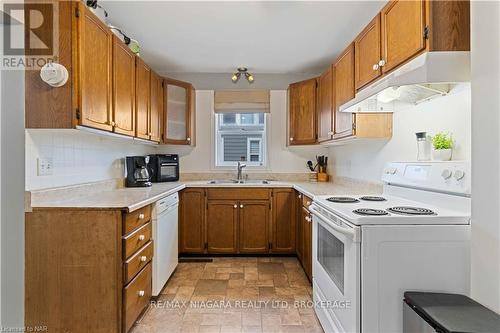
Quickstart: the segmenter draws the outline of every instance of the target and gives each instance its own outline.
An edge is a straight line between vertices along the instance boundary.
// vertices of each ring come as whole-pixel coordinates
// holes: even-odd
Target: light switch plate
[[[38,176],[42,176],[51,175],[53,174],[53,162],[52,158],[38,158],[37,161],[37,167],[38,165],[37,172]]]

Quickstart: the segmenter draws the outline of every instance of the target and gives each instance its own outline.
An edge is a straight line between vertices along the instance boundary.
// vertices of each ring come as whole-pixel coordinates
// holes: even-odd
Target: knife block
[[[319,172],[317,176],[318,183],[319,182],[328,182],[329,180],[329,175],[325,172]]]

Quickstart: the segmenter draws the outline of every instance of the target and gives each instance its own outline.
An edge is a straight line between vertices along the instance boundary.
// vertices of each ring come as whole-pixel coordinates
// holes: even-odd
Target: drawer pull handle
[[[146,262],[147,260],[147,256],[141,256],[140,259],[141,262]]]
[[[139,219],[141,220],[145,218],[145,215],[142,213],[141,212],[138,216]]]
[[[142,235],[139,235],[138,239],[140,240],[138,241],[143,241],[145,238],[145,236],[141,234]]]
[[[145,291],[143,290],[139,290],[138,292],[138,296],[141,297],[143,297],[145,295]]]

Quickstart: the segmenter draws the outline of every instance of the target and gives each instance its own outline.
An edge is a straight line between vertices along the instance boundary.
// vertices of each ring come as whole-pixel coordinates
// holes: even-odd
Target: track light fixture
[[[233,73],[231,79],[233,83],[237,83],[242,75],[243,74],[246,79],[250,84],[254,82],[254,78],[252,74],[248,73],[248,71],[246,67],[239,67],[238,69],[237,67],[237,72]]]

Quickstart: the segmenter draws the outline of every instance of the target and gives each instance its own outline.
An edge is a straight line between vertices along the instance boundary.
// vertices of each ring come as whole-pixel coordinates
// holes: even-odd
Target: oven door
[[[161,162],[159,166],[159,169],[160,181],[177,181],[179,178],[179,167],[178,163],[174,162]]]
[[[322,295],[321,303],[316,304],[316,311],[322,312],[323,317],[327,317],[330,325],[335,331],[344,332],[360,332],[360,227],[351,224],[316,205],[312,205],[310,209],[313,215],[313,273],[314,287],[320,289],[315,295]]]

